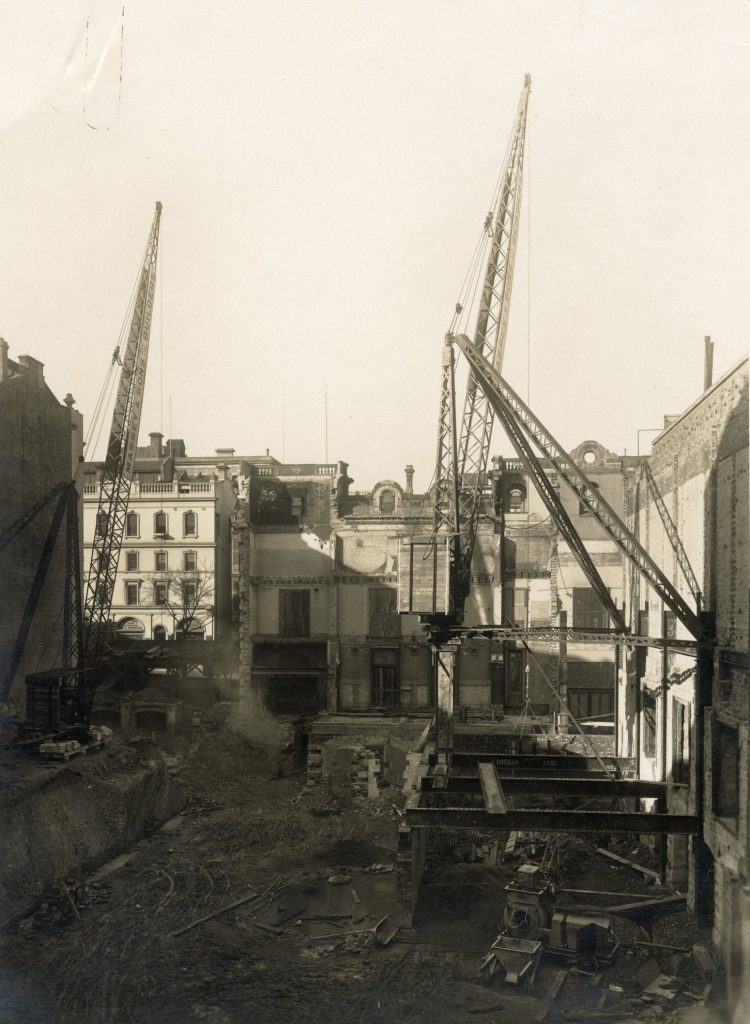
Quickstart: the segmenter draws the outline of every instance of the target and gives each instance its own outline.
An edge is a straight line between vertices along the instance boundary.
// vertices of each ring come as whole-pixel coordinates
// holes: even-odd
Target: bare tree
[[[175,638],[187,638],[204,633],[206,623],[210,621],[213,613],[213,574],[204,570],[171,570],[155,573],[148,583],[151,601],[154,605],[163,609],[172,619],[172,633]]]

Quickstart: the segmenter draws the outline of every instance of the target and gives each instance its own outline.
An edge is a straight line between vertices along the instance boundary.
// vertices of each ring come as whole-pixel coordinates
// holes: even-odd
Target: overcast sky
[[[525,72],[532,74],[524,205],[504,373],[544,422],[568,448],[592,437],[617,452],[635,453],[638,429],[655,427],[698,397],[703,381],[703,336],[714,337],[716,377],[745,355],[750,308],[748,233],[750,206],[750,4],[747,0],[608,2],[584,0],[292,0],[271,2],[174,0],[111,2],[4,0],[3,86],[0,97],[0,239],[0,329],[14,358],[25,352],[45,362],[47,382],[60,399],[70,390],[89,419],[122,323],[157,199],[163,202],[161,263],[141,433],[160,430],[184,438],[190,455],[223,447],[295,461],[321,461],[325,454],[324,394],[328,392],[328,457],[348,461],[355,488],[364,489],[415,464],[417,488],[428,486],[434,463],[441,346],[503,159]],[[498,428],[492,448],[512,454]]]

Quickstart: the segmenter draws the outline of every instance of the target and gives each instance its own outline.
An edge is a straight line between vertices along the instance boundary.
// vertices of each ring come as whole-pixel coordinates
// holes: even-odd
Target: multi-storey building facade
[[[9,526],[56,485],[73,479],[83,447],[83,421],[69,394],[63,403],[56,399],[44,379],[43,364],[31,357],[22,355],[16,361],[9,358],[7,341],[0,340],[0,531]],[[0,555],[0,573],[3,595],[0,605],[0,679],[4,677],[53,514],[54,506],[47,506]],[[12,699],[22,699],[22,682],[26,674],[58,667],[61,663],[63,621],[61,613],[65,576],[65,542],[63,530],[54,550],[45,582],[11,692]]]
[[[321,466],[269,464],[244,468],[235,523],[240,597],[240,666],[242,686],[273,710],[303,713],[428,715],[432,711],[433,689],[425,633],[416,615],[398,615],[399,544],[431,533],[432,496],[413,493],[413,469],[407,466],[405,485],[385,479],[366,492],[351,492],[346,462]],[[557,623],[562,611],[571,625],[606,626],[601,608],[518,462],[499,460],[483,497],[472,569],[472,588],[466,610],[467,626],[505,622],[524,626]],[[458,661],[456,703],[464,716],[520,715],[525,709],[550,717],[562,711],[556,692],[560,663],[557,645],[505,643],[477,637],[463,643]],[[569,645],[567,657],[568,702],[577,717],[599,720],[614,716],[615,652],[599,645]],[[616,602],[624,600],[624,569],[619,551],[580,505],[563,494],[562,498]],[[595,442],[585,442],[575,453],[612,505],[622,511],[624,462]]]
[[[750,765],[748,754],[750,707],[748,676],[750,665],[748,601],[750,589],[748,549],[748,362],[746,358],[707,389],[682,415],[665,417],[665,429],[654,441],[649,463],[655,483],[678,531],[701,592],[701,606],[715,621],[716,644],[710,692],[698,692],[695,657],[670,651],[665,662],[659,651],[649,651],[647,658],[632,658],[621,691],[621,746],[624,753],[638,757],[641,776],[671,781],[667,809],[676,813],[695,813],[703,803],[703,836],[694,840],[670,836],[668,869],[675,883],[689,883],[691,901],[713,926],[714,940],[727,970],[729,998],[736,1009],[743,1021],[750,1011]],[[680,591],[690,594],[646,481],[636,475],[628,490],[633,523],[640,539]],[[634,578],[635,601],[650,635],[690,639],[683,626]],[[696,728],[703,716],[703,736]]]
[[[165,640],[177,637],[232,639],[231,515],[236,501],[230,465],[223,461],[224,450],[213,460],[188,458],[183,440],[164,441],[161,434],[151,433],[149,446],[138,448],[113,599],[111,616],[115,632],[124,638]],[[83,469],[85,566],[88,572],[96,570],[90,564],[101,482],[102,463],[87,463]]]

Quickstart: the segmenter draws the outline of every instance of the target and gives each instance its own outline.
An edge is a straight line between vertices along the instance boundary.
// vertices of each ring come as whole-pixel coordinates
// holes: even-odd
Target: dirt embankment
[[[30,762],[4,774],[0,810],[0,858],[2,885],[0,908],[3,918],[54,882],[63,879],[77,880],[134,843],[149,829],[155,827],[180,810],[186,801],[182,786],[170,775],[167,763],[156,749],[146,741],[130,747],[118,744],[90,756],[78,756],[63,764]]]

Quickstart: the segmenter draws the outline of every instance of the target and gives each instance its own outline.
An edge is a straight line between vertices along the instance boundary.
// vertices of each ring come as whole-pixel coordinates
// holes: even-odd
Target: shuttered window
[[[310,637],[310,589],[279,589],[279,635],[287,637]]]

